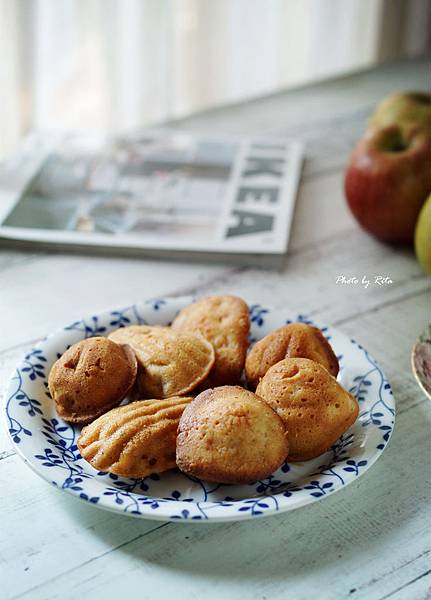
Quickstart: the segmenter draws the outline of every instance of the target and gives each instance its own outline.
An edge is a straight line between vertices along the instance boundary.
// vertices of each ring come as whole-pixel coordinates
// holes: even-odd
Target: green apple
[[[420,211],[415,230],[415,249],[418,260],[425,272],[431,275],[431,195],[430,195]]]
[[[402,127],[406,124],[414,124],[423,128],[431,137],[431,94],[422,92],[409,91],[392,95],[386,98],[379,103],[370,119],[369,124],[370,128],[381,127],[396,124]]]

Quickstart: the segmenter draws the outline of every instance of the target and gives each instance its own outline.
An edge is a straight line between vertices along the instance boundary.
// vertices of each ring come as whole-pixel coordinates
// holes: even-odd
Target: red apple
[[[431,138],[422,129],[415,126],[409,128],[393,125],[369,130],[354,148],[345,174],[345,193],[350,209],[362,227],[380,240],[396,243],[409,243],[413,242],[415,225],[420,209],[431,190]]]

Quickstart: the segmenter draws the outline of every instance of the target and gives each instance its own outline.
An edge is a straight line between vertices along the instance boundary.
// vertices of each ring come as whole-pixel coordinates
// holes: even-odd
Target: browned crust
[[[118,406],[132,388],[135,382],[137,373],[137,363],[135,355],[129,346],[117,344],[103,337],[92,337],[72,345],[53,365],[48,376],[48,386],[59,416],[66,421],[76,424],[85,424],[90,422],[114,407]]]
[[[272,332],[256,343],[251,349],[247,357],[245,365],[246,378],[250,388],[256,388],[260,380],[272,366],[286,358],[308,358],[322,364],[333,376],[337,376],[339,369],[338,360],[331,346],[318,328],[302,323],[291,323]]]
[[[110,472],[124,477],[141,478],[151,474],[163,472],[176,466],[175,455],[177,429],[183,410],[193,398],[184,396],[164,399],[141,400],[114,409],[105,414],[83,429],[77,443],[82,457],[98,470]]]
[[[308,359],[298,358],[287,358],[271,367],[260,382],[256,391],[282,418],[289,432],[290,447],[288,460],[293,461],[307,460],[318,456],[328,450],[336,441],[355,421],[360,411],[356,399],[343,388],[337,381],[322,365]]]
[[[133,325],[115,330],[109,335],[109,339],[119,342],[128,343],[135,353],[138,363],[138,372],[137,383],[141,398],[163,398],[187,394],[198,386],[207,376],[210,372],[215,360],[215,354],[213,346],[198,332],[173,331],[171,328],[158,326]]]
[[[223,386],[204,391],[186,408],[180,421],[177,440],[177,464],[182,471],[199,478],[220,483],[239,484],[266,478],[282,464],[288,452],[288,438],[284,424],[275,412],[256,395],[238,386]]]
[[[240,298],[232,295],[222,295],[218,296],[209,296],[201,299],[182,309],[172,323],[172,328],[176,330],[200,332],[213,346],[215,350],[215,363],[204,386],[219,386],[229,384],[235,385],[239,382],[244,366],[248,344],[248,338],[250,326],[249,312],[247,304]]]

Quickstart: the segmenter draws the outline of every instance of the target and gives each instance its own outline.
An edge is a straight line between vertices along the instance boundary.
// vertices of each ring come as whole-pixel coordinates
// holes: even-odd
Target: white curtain
[[[24,134],[32,128],[89,128],[109,132],[136,127],[186,115],[192,112],[226,103],[237,102],[285,88],[372,65],[380,60],[407,54],[421,54],[428,44],[428,27],[431,2],[424,0],[0,0],[0,155],[10,153]]]

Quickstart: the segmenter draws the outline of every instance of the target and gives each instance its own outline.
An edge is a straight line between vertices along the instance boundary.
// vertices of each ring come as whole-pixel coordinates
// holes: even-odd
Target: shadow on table
[[[118,546],[108,527],[95,533],[113,548],[110,554],[118,552],[168,570],[204,576],[210,581],[248,579],[255,582],[286,581],[305,576],[326,567],[327,574],[333,569],[333,578],[340,577],[337,561],[343,558],[343,571],[364,562],[391,552],[386,537],[406,542],[410,521],[421,518],[421,511],[429,505],[429,485],[431,445],[431,404],[425,399],[418,404],[399,413],[394,435],[387,450],[375,466],[356,483],[322,502],[291,512],[268,518],[237,523],[215,524],[160,524],[155,522],[131,520],[123,525],[135,533],[129,541]],[[116,530],[125,517],[107,514],[108,519],[114,519]]]

